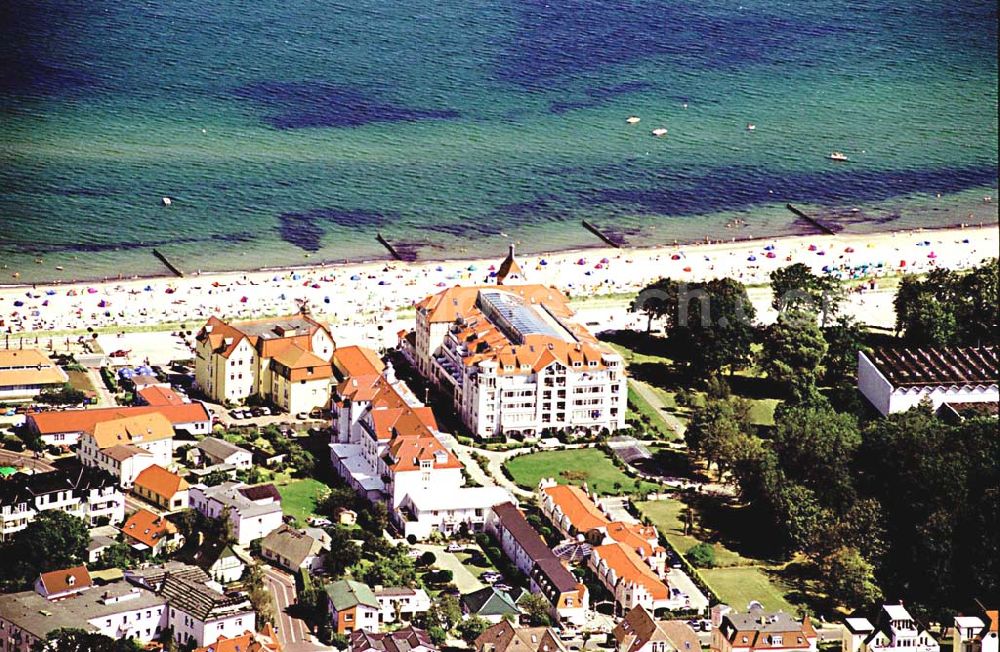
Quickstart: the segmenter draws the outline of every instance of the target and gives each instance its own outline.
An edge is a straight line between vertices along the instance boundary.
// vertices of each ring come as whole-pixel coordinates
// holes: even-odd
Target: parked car
[[[307,420],[310,418],[308,413],[304,412],[300,412],[294,415],[297,420],[303,421]]]
[[[321,517],[310,517],[307,521],[311,526],[316,527],[324,527],[332,525],[332,523],[329,519]]]
[[[445,550],[448,552],[461,552],[465,550],[465,546],[458,543],[449,543]]]
[[[229,414],[231,418],[238,420],[243,418],[243,414],[241,410],[235,409],[231,410],[230,410]]]
[[[265,406],[261,406],[263,407],[260,407],[260,411],[263,416],[270,416],[272,413],[269,407]]]
[[[257,417],[262,416],[263,412],[261,407],[255,407],[250,409],[250,412],[253,417]]]
[[[497,590],[508,592],[514,588],[510,585],[503,583],[498,582],[493,584],[494,588],[499,589]]]

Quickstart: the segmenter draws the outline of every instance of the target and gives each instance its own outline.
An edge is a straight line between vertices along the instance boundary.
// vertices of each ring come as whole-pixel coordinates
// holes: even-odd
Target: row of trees
[[[995,258],[964,273],[941,268],[933,270],[923,279],[910,275],[904,277],[898,289],[895,301],[897,332],[908,345],[923,348],[953,346],[977,346],[996,343],[1000,334],[997,320],[999,260]]]
[[[995,418],[972,419],[957,425],[946,424],[925,407],[860,426],[853,415],[837,412],[822,398],[780,407],[775,416],[776,426],[766,439],[757,435],[749,424],[745,403],[737,398],[711,400],[694,411],[686,437],[689,447],[728,474],[759,522],[771,524],[772,544],[787,554],[804,552],[821,572],[829,596],[838,603],[860,608],[884,597],[906,599],[921,613],[940,617],[950,610],[974,607],[973,599],[1000,593],[1000,444]]]

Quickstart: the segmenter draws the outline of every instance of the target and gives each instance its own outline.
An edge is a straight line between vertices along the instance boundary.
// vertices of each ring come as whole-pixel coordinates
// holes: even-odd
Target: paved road
[[[304,652],[329,649],[313,642],[312,638],[304,621],[300,619],[291,617],[287,612],[288,605],[295,604],[296,598],[295,579],[287,573],[267,565],[263,565],[264,576],[269,590],[274,599],[276,623],[278,630],[278,637],[286,652]]]
[[[446,551],[444,546],[417,543],[414,547],[422,552],[427,551],[433,552],[436,558],[435,567],[452,571],[454,583],[463,595],[480,589],[485,586],[454,554]]]
[[[516,496],[523,498],[530,498],[534,496],[533,492],[524,490],[511,481],[503,474],[502,467],[506,461],[520,452],[516,450],[500,452],[496,452],[483,449],[468,447],[455,443],[453,450],[460,459],[466,465],[471,477],[486,486],[500,486],[506,489]],[[473,450],[487,458],[488,466],[485,472],[475,462],[470,454]]]
[[[5,450],[0,450],[0,466],[10,466],[16,468],[26,467],[35,471],[51,471],[55,467],[43,457],[35,458],[32,452],[19,453]]]
[[[674,432],[678,436],[683,436],[686,427],[672,414],[666,410],[666,405],[656,393],[644,382],[633,379],[629,379],[629,383],[634,390],[647,401],[650,405],[661,417]]]
[[[97,407],[111,407],[117,405],[113,395],[107,388],[99,371],[97,368],[87,367],[87,373],[88,377],[96,392],[98,400]]]

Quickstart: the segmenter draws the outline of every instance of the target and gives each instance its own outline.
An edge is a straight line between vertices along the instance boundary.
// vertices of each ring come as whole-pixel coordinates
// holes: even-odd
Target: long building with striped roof
[[[582,430],[613,430],[624,428],[627,396],[624,362],[621,356],[595,338],[587,329],[575,322],[565,294],[545,285],[511,284],[524,278],[512,252],[501,265],[496,285],[448,288],[417,303],[415,332],[401,333],[400,346],[423,375],[453,396],[454,407],[467,427],[480,438],[514,435],[539,436],[547,428]]]

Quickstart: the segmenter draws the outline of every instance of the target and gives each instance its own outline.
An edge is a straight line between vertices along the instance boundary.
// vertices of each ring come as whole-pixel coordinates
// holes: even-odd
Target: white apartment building
[[[76,470],[64,470],[33,474],[18,474],[0,483],[0,541],[7,541],[17,532],[25,528],[39,513],[49,510],[59,510],[84,519],[91,526],[96,526],[100,520],[105,519],[110,523],[121,523],[125,516],[124,497],[115,478],[98,469],[84,467]]]
[[[998,360],[996,346],[932,349],[876,349],[868,353],[858,351],[858,389],[882,415],[905,411],[927,400],[935,410],[946,404],[958,408],[966,404],[997,403],[1000,399],[998,387]]]
[[[452,287],[418,302],[414,334],[401,333],[400,347],[422,374],[453,396],[454,406],[467,427],[480,438],[510,435],[538,436],[547,428],[582,430],[615,430],[625,427],[627,388],[623,358],[573,321],[567,298],[556,289],[540,285],[512,285],[503,283],[520,271],[511,253],[502,265],[497,286]]]
[[[327,406],[332,374],[330,362],[336,345],[328,328],[310,317],[306,309],[301,314],[288,317],[231,324],[212,316],[197,335],[195,372],[197,385],[206,395],[219,402],[240,403],[255,394],[292,414]]]
[[[84,465],[103,469],[117,478],[122,488],[131,488],[138,474],[146,468],[155,464],[167,469],[172,463],[172,446],[174,433],[172,425],[168,419],[157,411],[144,414],[99,422],[81,436],[76,455]]]
[[[232,526],[233,535],[240,546],[247,546],[251,541],[262,538],[282,525],[283,519],[280,495],[275,487],[269,484],[251,486],[238,482],[227,482],[211,487],[199,484],[191,487],[189,493],[189,505],[209,518],[220,518],[227,514]]]
[[[461,530],[482,531],[490,508],[495,504],[512,500],[509,492],[500,488],[481,488],[463,487],[462,463],[441,442],[433,412],[419,401],[371,351],[357,347],[342,347],[334,354],[334,366],[339,378],[332,405],[333,431],[330,447],[332,467],[357,491],[372,501],[385,502],[394,521],[405,534],[425,538],[435,531],[450,535]]]
[[[126,579],[101,586],[91,585],[85,568],[46,573],[36,585],[40,590],[0,595],[0,649],[4,652],[29,652],[35,643],[45,639],[50,632],[62,628],[80,628],[116,639],[132,639],[142,642],[154,641],[167,627],[172,627],[178,644],[193,642],[197,647],[215,642],[219,636],[232,637],[254,629],[255,615],[249,600],[242,594],[224,594],[199,567],[170,562],[165,566],[126,572]]]

